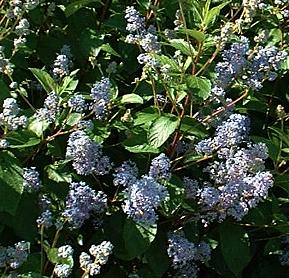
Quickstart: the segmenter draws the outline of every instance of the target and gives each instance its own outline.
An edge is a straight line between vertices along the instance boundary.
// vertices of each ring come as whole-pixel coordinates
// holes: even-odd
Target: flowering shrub
[[[289,1],[209,0],[161,0],[117,1],[79,0],[70,1],[28,0],[0,1],[0,220],[0,277],[150,277],[288,277],[289,254],[288,250],[289,224],[288,206],[289,198],[289,130],[288,126],[289,74]]]

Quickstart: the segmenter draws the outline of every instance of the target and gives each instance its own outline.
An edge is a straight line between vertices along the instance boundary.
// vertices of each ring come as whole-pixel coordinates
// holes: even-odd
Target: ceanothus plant
[[[0,0],[0,234],[0,276],[30,278],[61,277],[143,277],[262,277],[270,273],[271,277],[288,277],[288,256],[289,149],[288,130],[289,10],[288,1],[154,0],[105,1]]]

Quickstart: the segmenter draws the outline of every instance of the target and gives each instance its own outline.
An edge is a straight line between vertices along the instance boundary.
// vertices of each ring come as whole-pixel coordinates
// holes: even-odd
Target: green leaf
[[[170,45],[174,48],[181,51],[181,53],[185,55],[190,56],[195,53],[195,50],[192,45],[191,45],[186,41],[183,39],[171,39],[168,45]]]
[[[203,32],[191,29],[184,29],[180,28],[182,29],[178,29],[178,32],[182,33],[194,38],[195,39],[200,42],[204,41],[205,39],[205,34]]]
[[[57,85],[51,76],[45,71],[40,69],[34,68],[29,68],[30,70],[40,83],[47,93],[49,93],[52,91],[58,92],[57,91]]]
[[[171,181],[167,183],[167,187],[169,195],[169,198],[166,198],[161,206],[162,210],[163,213],[168,217],[172,216],[181,206],[183,202],[184,196],[184,189],[181,181],[177,178],[173,177]]]
[[[37,195],[33,193],[28,194],[22,194],[21,198],[17,207],[17,209],[13,217],[8,213],[3,214],[0,221],[5,224],[12,229],[15,235],[24,240],[33,241],[37,238],[38,234],[37,226],[36,224],[36,220],[39,215],[39,207],[36,201]]]
[[[100,48],[101,50],[117,57],[121,57],[107,42],[106,44],[102,44]]]
[[[150,226],[146,226],[136,223],[132,220],[130,219],[126,219],[123,230],[123,236],[125,247],[131,259],[136,257],[144,253],[148,248],[155,237],[157,232],[157,227],[156,225]]]
[[[6,151],[2,151],[0,157],[0,211],[4,211],[14,215],[16,212],[18,205],[23,190],[23,186],[22,169],[19,160],[10,152]]]
[[[131,93],[133,94],[127,94],[122,96],[120,100],[121,103],[130,103],[143,104],[143,100],[141,96]]]
[[[0,101],[2,101],[6,98],[11,97],[9,88],[6,84],[1,78],[0,80],[0,89],[1,87]]]
[[[134,124],[135,126],[140,125],[146,124],[151,122],[157,119],[159,116],[158,112],[153,108],[151,107],[149,107],[136,114],[136,118],[134,120]]]
[[[19,130],[17,131],[11,132],[4,138],[8,140],[10,149],[11,148],[24,148],[33,146],[38,145],[41,141],[34,132],[33,132],[29,130]]]
[[[210,24],[213,24],[216,18],[220,13],[221,10],[232,1],[227,1],[209,10],[204,19],[204,23],[207,28]]]
[[[246,232],[242,227],[235,224],[232,224],[228,222],[224,222],[219,228],[220,241],[222,253],[227,266],[232,272],[236,275],[240,274],[241,272],[247,265],[250,262],[251,258],[250,246],[248,236]]]
[[[67,18],[76,12],[80,9],[84,7],[93,2],[101,3],[101,1],[99,0],[78,0],[69,4],[65,9],[65,14]]]
[[[192,90],[191,94],[194,96],[196,95],[200,97],[204,100],[205,100],[210,96],[211,92],[211,83],[208,79],[203,77],[199,77],[188,75],[187,74],[186,81],[188,88]]]
[[[65,122],[65,124],[69,126],[73,126],[77,124],[82,118],[82,114],[80,113],[73,113],[69,114]]]
[[[68,161],[63,160],[61,161],[56,161],[54,164],[46,166],[45,169],[48,175],[48,178],[57,182],[63,182],[70,183],[72,180],[72,175],[73,174],[69,173],[69,169],[67,166]]]
[[[47,252],[47,256],[50,262],[54,264],[57,264],[59,261],[58,252],[58,248],[49,248]]]
[[[47,121],[39,119],[38,117],[33,117],[27,128],[31,131],[35,133],[38,137],[42,137],[43,136],[43,132],[49,127],[49,123]]]
[[[180,129],[183,133],[196,136],[199,138],[203,138],[207,136],[207,133],[205,128],[200,122],[195,119],[188,116],[185,116],[181,122]]]
[[[169,137],[175,130],[178,126],[179,122],[178,118],[168,115],[166,116],[162,116],[155,120],[149,130],[148,134],[148,138],[149,144],[155,148],[157,148],[163,145]]]
[[[169,265],[169,258],[167,252],[167,239],[165,233],[158,233],[156,236],[155,240],[154,240],[145,254],[146,259],[150,268],[156,277],[164,277],[164,276],[168,269]]]
[[[77,80],[76,80],[70,76],[65,76],[63,80],[59,89],[59,93],[60,95],[65,92],[71,93],[70,94],[74,92],[77,86],[79,81]]]
[[[135,133],[131,133],[127,139],[122,142],[123,146],[129,151],[135,153],[157,153],[159,152],[158,148],[155,147],[150,145],[148,142],[147,137],[147,133],[144,131],[140,131],[142,132]]]

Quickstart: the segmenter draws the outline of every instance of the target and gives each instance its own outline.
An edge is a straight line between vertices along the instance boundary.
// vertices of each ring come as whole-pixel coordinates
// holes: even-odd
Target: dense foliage
[[[289,273],[289,164],[289,105],[289,4],[287,0],[205,0],[58,0],[0,0],[0,273],[1,277],[126,277],[287,277]]]

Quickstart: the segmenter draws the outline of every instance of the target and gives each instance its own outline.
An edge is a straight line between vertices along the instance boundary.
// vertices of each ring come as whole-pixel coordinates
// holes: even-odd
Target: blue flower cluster
[[[138,171],[137,167],[135,163],[129,160],[130,161],[125,161],[121,166],[115,169],[116,174],[113,174],[114,178],[113,183],[115,186],[121,186],[128,187],[133,184],[137,181]]]
[[[59,247],[57,251],[58,251],[57,256],[58,254],[59,262],[55,265],[54,269],[54,273],[57,277],[62,278],[69,277],[70,273],[71,275],[73,264],[73,258],[72,256],[74,251],[72,247],[69,245],[65,245],[60,247]],[[71,262],[70,264],[68,263]]]
[[[108,105],[110,99],[111,85],[110,80],[107,78],[102,78],[101,81],[95,83],[92,89],[91,90],[91,96],[93,100],[93,103],[92,108],[95,113],[96,119],[102,120],[105,115],[107,111],[107,103]]]
[[[72,60],[72,56],[70,48],[68,45],[64,45],[60,51],[60,53],[56,58],[53,64],[52,69],[52,73],[55,80],[58,80],[66,76],[68,76],[73,65]]]
[[[3,103],[3,111],[0,115],[0,125],[3,126],[9,130],[15,130],[22,126],[22,127],[26,127],[28,121],[27,117],[23,115],[19,116],[18,115],[20,111],[20,110],[16,101],[14,98],[6,98]]]
[[[276,71],[278,71],[281,65],[281,62],[287,58],[288,54],[284,51],[279,51],[275,46],[267,47],[260,46],[256,49],[256,53],[253,58],[250,65],[246,71],[246,75],[242,77],[247,85],[254,90],[258,90],[262,88],[262,82],[267,78],[270,82],[276,79],[278,75]]]
[[[149,171],[149,176],[157,180],[159,179],[162,180],[168,180],[171,178],[170,167],[170,159],[163,153],[161,154],[152,160]]]
[[[127,197],[122,207],[124,212],[135,221],[143,224],[152,225],[157,221],[158,217],[155,210],[168,195],[166,188],[157,182],[151,177],[144,176],[132,184],[127,188],[125,192]]]
[[[157,53],[160,52],[160,44],[157,37],[156,33],[156,29],[152,26],[147,27],[146,29],[145,23],[145,19],[140,14],[133,6],[130,6],[126,8],[125,14],[125,18],[127,22],[126,30],[130,33],[125,40],[129,43],[136,43],[140,45],[144,50],[146,52],[153,52]]]
[[[224,50],[222,54],[223,62],[218,62],[215,68],[216,74],[216,88],[214,87],[214,93],[217,95],[224,95],[224,89],[228,87],[233,81],[240,77],[241,81],[254,90],[258,90],[262,88],[262,82],[267,79],[272,82],[277,76],[276,71],[280,70],[281,62],[287,58],[288,54],[284,51],[280,51],[274,46],[259,46],[254,50],[249,50],[249,40],[245,37],[241,36],[240,42],[236,42],[231,45],[230,49]]]
[[[16,18],[19,16],[20,16],[26,12],[33,9],[38,6],[38,5],[40,1],[38,0],[29,0],[21,1],[16,0],[12,1],[9,1],[9,5],[10,5],[9,9],[7,13],[7,16],[12,19],[12,18]]]
[[[73,94],[75,95],[71,96],[67,103],[68,107],[70,107],[73,111],[81,113],[82,112],[86,109],[87,106],[86,105],[85,100],[83,96],[79,94]]]
[[[55,120],[58,113],[60,109],[59,105],[60,99],[58,95],[53,91],[49,93],[44,102],[44,106],[36,111],[35,116],[37,118],[39,118],[48,122],[49,123],[53,123]]]
[[[39,173],[36,169],[36,167],[32,167],[28,168],[24,168],[23,171],[23,180],[24,178],[23,185],[24,189],[28,191],[29,192],[34,192],[39,190],[41,185],[40,182]]]
[[[216,130],[215,137],[206,139],[197,144],[196,149],[198,152],[210,155],[216,152],[217,158],[205,168],[203,172],[208,173],[212,183],[206,183],[198,191],[198,201],[206,215],[204,222],[209,222],[215,219],[220,221],[224,220],[227,216],[231,216],[238,220],[240,220],[248,213],[249,209],[254,207],[263,199],[267,197],[269,188],[273,186],[273,177],[271,173],[265,170],[264,162],[268,155],[266,146],[262,143],[256,144],[251,144],[248,139],[249,129],[249,122],[246,117],[238,114],[232,114],[229,119],[221,124]],[[239,147],[241,143],[244,147]]]
[[[111,164],[108,157],[103,155],[102,149],[101,145],[96,143],[89,138],[84,131],[74,131],[69,137],[68,143],[66,151],[66,159],[73,160],[72,164],[77,173],[81,175],[88,175],[94,173],[98,175],[103,175],[109,172],[111,168]]]
[[[224,150],[232,147],[248,140],[250,123],[249,118],[243,115],[239,114],[231,114],[228,119],[220,124],[217,128],[215,134],[212,138],[205,139],[199,142],[195,147],[196,151],[200,153],[203,153],[207,155],[211,155],[215,151],[220,149]]]
[[[154,68],[160,65],[152,55],[161,51],[161,46],[158,40],[155,27],[151,25],[146,29],[145,23],[145,19],[140,14],[132,5],[126,8],[125,14],[125,18],[127,22],[127,30],[130,34],[126,38],[126,42],[140,45],[146,53],[141,53],[137,58],[139,63],[147,65]]]
[[[87,185],[83,182],[76,183],[72,182],[70,185],[70,190],[67,197],[65,210],[63,211],[62,215],[74,229],[80,228],[83,224],[85,220],[86,220],[93,214],[98,214],[103,212],[106,206],[107,200],[106,195],[100,191],[97,193]]]
[[[170,258],[172,258],[173,266],[174,271],[175,269],[174,277],[198,277],[199,268],[197,264],[199,262],[205,262],[209,260],[211,255],[211,249],[209,245],[204,242],[202,242],[195,244],[187,240],[182,232],[169,233],[169,237],[168,241],[169,245],[167,251]]]
[[[97,275],[100,273],[101,267],[107,263],[109,256],[112,252],[113,248],[113,245],[108,241],[103,241],[102,243],[96,246],[97,245],[92,245],[89,250],[90,255],[85,252],[81,252],[79,259],[81,269],[84,270],[87,275],[86,277]],[[93,260],[91,257],[92,255],[94,258]]]
[[[30,246],[29,242],[22,241],[15,244],[14,247],[9,246],[7,247],[0,246],[0,267],[11,267],[12,269],[16,269],[20,267],[27,259],[30,248]]]

